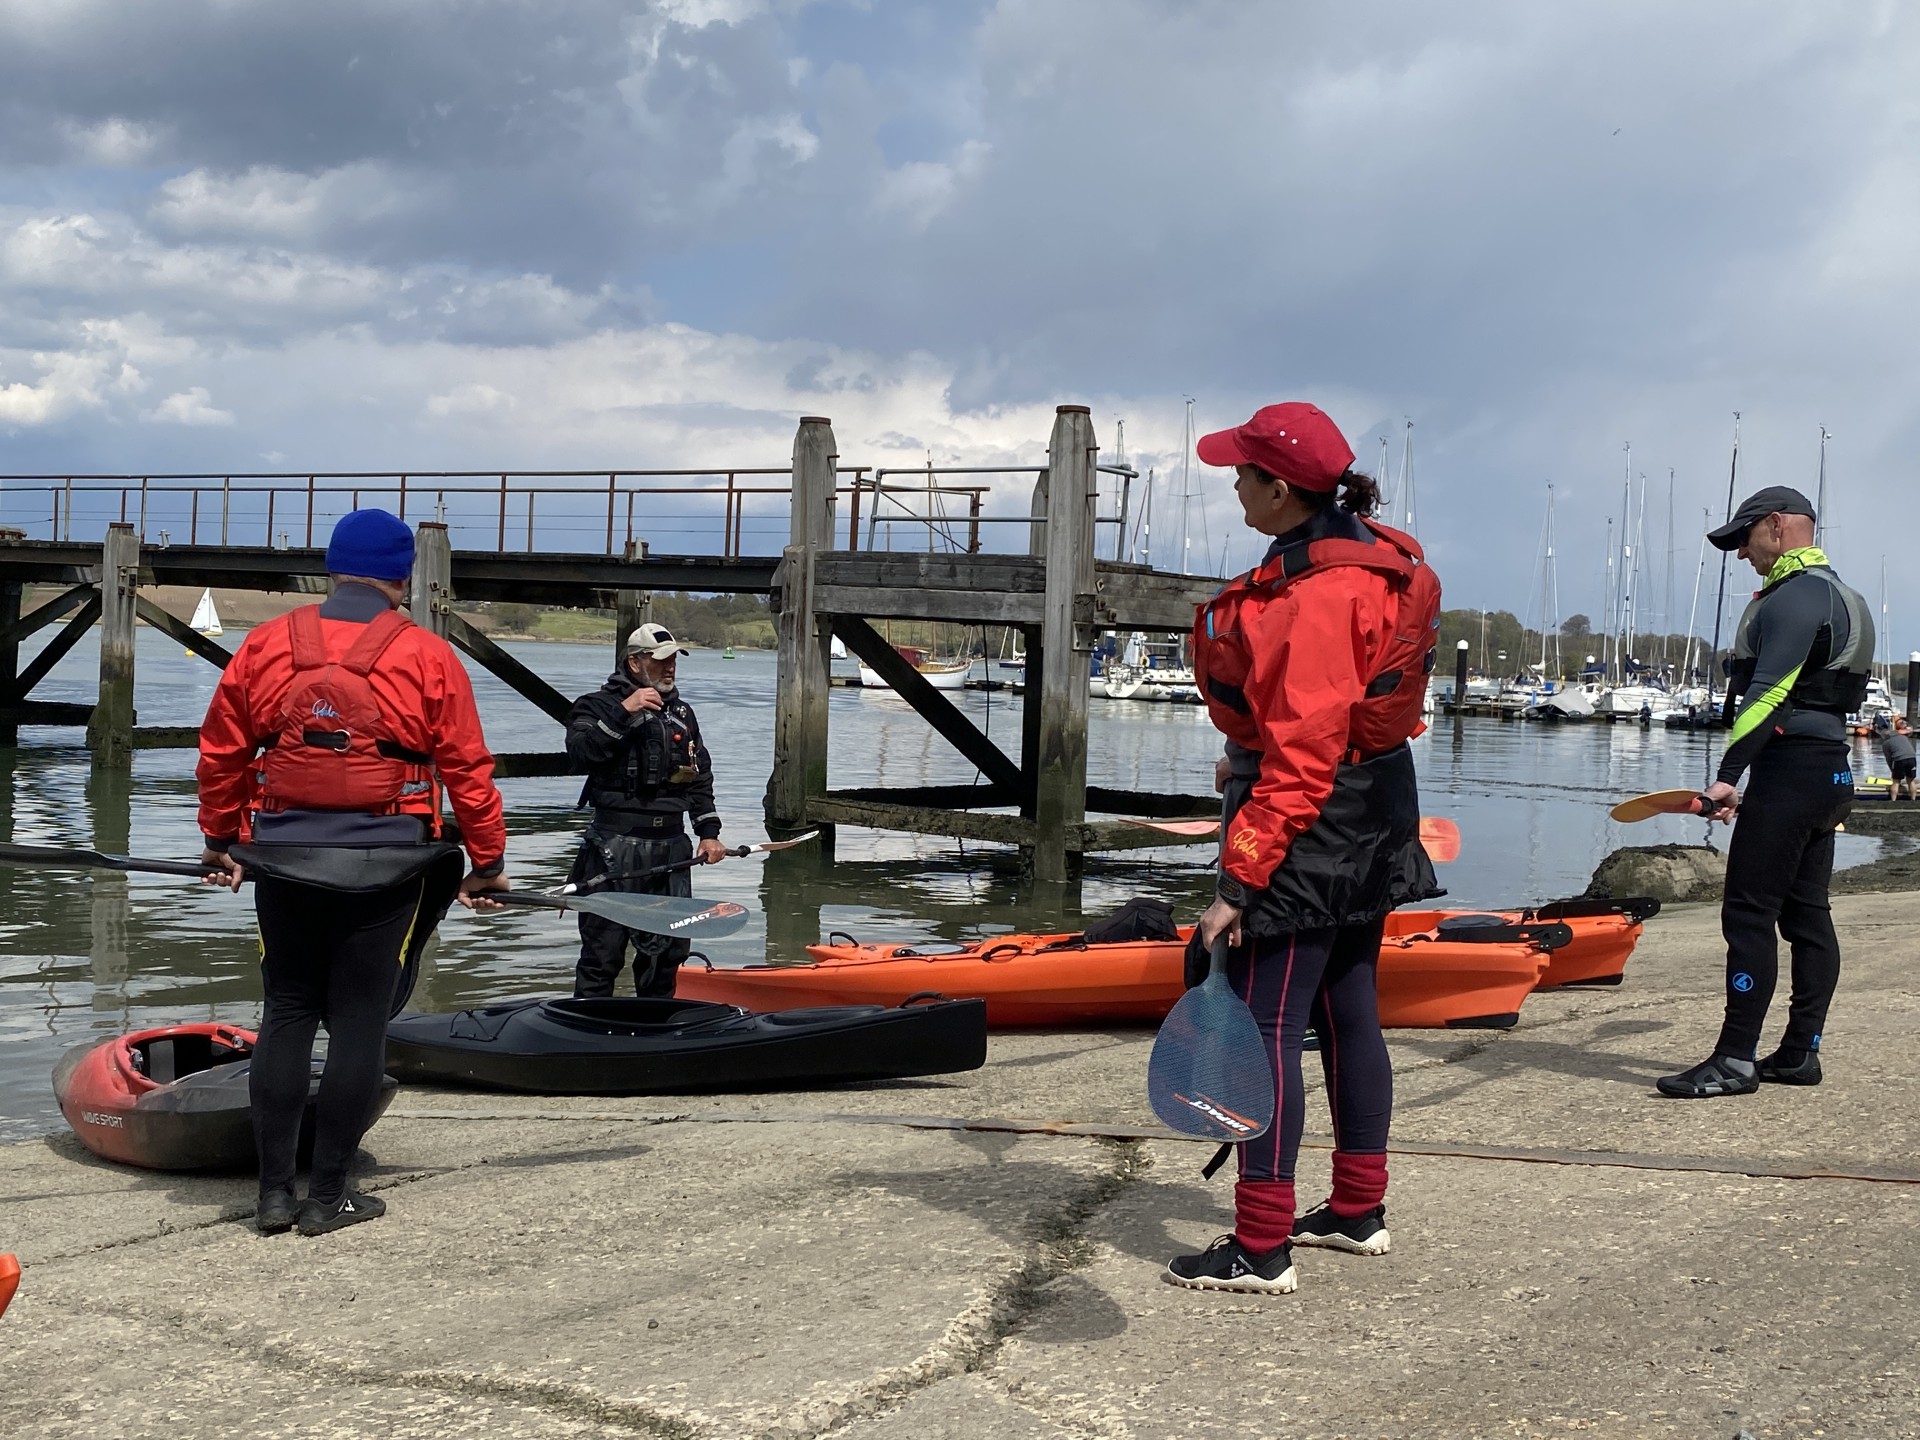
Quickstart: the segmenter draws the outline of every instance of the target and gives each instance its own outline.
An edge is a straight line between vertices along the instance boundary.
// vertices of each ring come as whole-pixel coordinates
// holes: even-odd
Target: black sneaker
[[[257,1202],[255,1218],[256,1229],[262,1234],[280,1234],[293,1227],[296,1217],[296,1200],[291,1187],[279,1187],[261,1192]]]
[[[347,1190],[339,1200],[330,1205],[309,1198],[299,1205],[297,1220],[298,1231],[304,1236],[316,1236],[333,1232],[351,1225],[378,1218],[386,1213],[386,1204],[378,1198]]]
[[[1260,1294],[1284,1294],[1296,1291],[1298,1280],[1289,1245],[1283,1244],[1262,1255],[1247,1251],[1232,1233],[1221,1236],[1202,1253],[1174,1257],[1163,1273],[1163,1280],[1189,1288]]]
[[[1824,1077],[1818,1051],[1805,1051],[1799,1060],[1790,1063],[1782,1059],[1785,1050],[1778,1050],[1756,1062],[1756,1073],[1761,1082],[1803,1086],[1818,1086]]]
[[[1729,1058],[1716,1054],[1700,1064],[1677,1074],[1661,1077],[1655,1083],[1660,1093],[1675,1098],[1712,1098],[1750,1094],[1759,1089],[1759,1076],[1751,1066],[1744,1074],[1728,1065]]]
[[[1372,1256],[1385,1255],[1391,1250],[1391,1236],[1384,1222],[1384,1205],[1380,1205],[1362,1215],[1351,1217],[1341,1217],[1332,1212],[1327,1201],[1294,1221],[1290,1243],[1337,1249],[1349,1253]]]

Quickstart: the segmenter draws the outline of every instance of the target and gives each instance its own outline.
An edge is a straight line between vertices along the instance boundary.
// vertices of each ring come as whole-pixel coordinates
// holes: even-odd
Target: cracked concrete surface
[[[253,1234],[249,1178],[146,1175],[97,1163],[66,1135],[0,1148],[0,1244],[27,1264],[20,1295],[0,1324],[0,1435],[24,1440],[251,1435],[830,1437],[1493,1436],[1919,1436],[1920,1162],[1911,1053],[1920,897],[1879,895],[1838,902],[1848,964],[1828,1035],[1828,1084],[1706,1104],[1659,1101],[1651,1077],[1701,1058],[1715,1033],[1720,959],[1713,911],[1683,908],[1654,922],[1622,988],[1536,995],[1513,1032],[1398,1032],[1392,1255],[1370,1260],[1302,1250],[1299,1294],[1263,1300],[1181,1291],[1158,1280],[1168,1255],[1202,1245],[1230,1223],[1230,1179],[1199,1180],[1207,1147],[1157,1137],[1142,1091],[1148,1032],[996,1036],[986,1070],[947,1080],[779,1095],[570,1100],[407,1090],[367,1141],[364,1177],[392,1206],[386,1219],[314,1241]],[[1300,1169],[1303,1202],[1325,1188],[1327,1153],[1310,1142]]]

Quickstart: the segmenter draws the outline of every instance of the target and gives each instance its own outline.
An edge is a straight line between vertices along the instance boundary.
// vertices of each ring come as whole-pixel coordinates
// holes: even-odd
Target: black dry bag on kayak
[[[1163,901],[1148,897],[1132,897],[1114,914],[1087,927],[1082,936],[1083,942],[1089,945],[1135,941],[1157,941],[1178,940],[1179,934],[1173,920],[1170,905]]]

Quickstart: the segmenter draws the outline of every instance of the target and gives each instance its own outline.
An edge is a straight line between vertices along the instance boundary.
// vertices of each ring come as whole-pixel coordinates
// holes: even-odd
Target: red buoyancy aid
[[[1264,749],[1258,717],[1252,714],[1243,690],[1252,667],[1245,617],[1306,574],[1337,566],[1358,566],[1382,575],[1399,600],[1391,631],[1373,659],[1363,698],[1353,709],[1347,747],[1362,758],[1384,753],[1422,732],[1424,693],[1434,667],[1441,588],[1418,542],[1408,535],[1361,517],[1375,542],[1330,537],[1292,548],[1228,583],[1212,600],[1197,608],[1193,644],[1197,685],[1217,729],[1236,744],[1253,751]]]
[[[368,678],[387,648],[414,622],[397,610],[387,610],[367,624],[339,662],[328,659],[318,606],[304,606],[289,613],[289,637],[294,676],[279,710],[277,733],[263,741],[258,808],[270,812],[298,809],[395,814],[408,780],[431,779],[432,757],[406,748],[395,739]]]

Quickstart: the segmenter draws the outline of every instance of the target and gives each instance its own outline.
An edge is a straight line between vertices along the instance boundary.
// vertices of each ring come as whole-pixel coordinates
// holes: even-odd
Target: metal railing
[[[316,548],[340,514],[372,504],[390,508],[403,520],[433,518],[455,531],[455,548],[529,552],[548,550],[621,554],[643,539],[654,552],[739,556],[777,553],[790,535],[790,467],[577,471],[442,471],[0,475],[0,527],[33,539],[96,542],[110,523],[131,524],[144,542]],[[926,546],[978,554],[986,525],[1044,526],[1044,517],[983,513],[992,485],[940,483],[944,475],[1037,475],[1042,467],[938,467],[907,470],[838,466],[835,530],[843,523],[847,549],[874,549],[896,522],[926,532]],[[1120,497],[1118,515],[1098,519],[1125,529],[1127,503]],[[1101,473],[1134,479],[1126,467],[1100,466]],[[911,485],[888,478],[918,476]]]

